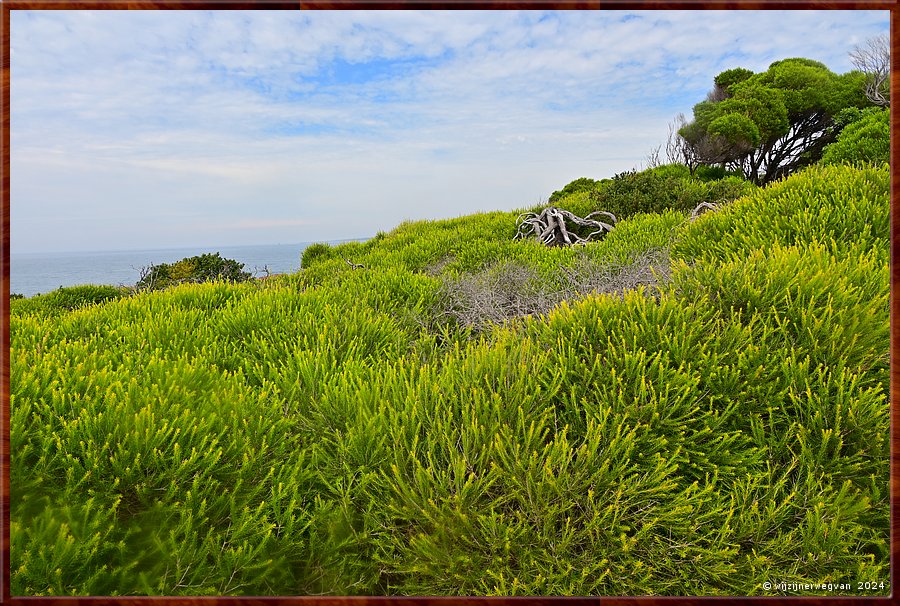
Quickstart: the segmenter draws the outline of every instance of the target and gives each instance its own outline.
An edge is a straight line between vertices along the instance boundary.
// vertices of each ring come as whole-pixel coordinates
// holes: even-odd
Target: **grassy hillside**
[[[681,209],[629,216],[601,241],[578,248],[549,248],[513,238],[517,213],[496,213],[404,224],[367,242],[309,249],[298,274],[247,284],[197,284],[83,305],[57,305],[43,298],[11,302],[12,593],[35,595],[225,594],[534,595],[889,595],[888,411],[889,171],[884,167],[812,167],[691,221]],[[582,190],[555,202],[582,215],[597,201]],[[835,590],[763,589],[763,583],[847,583]],[[875,589],[859,589],[857,581],[876,582]]]

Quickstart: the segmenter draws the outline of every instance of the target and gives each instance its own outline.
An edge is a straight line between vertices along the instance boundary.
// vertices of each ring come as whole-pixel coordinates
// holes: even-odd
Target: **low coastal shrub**
[[[548,202],[554,203],[575,193],[592,191],[596,189],[600,183],[600,181],[584,177],[574,180],[561,189],[553,192],[549,197]]]
[[[301,267],[305,269],[311,266],[316,259],[325,259],[331,257],[332,247],[326,243],[315,243],[306,247],[303,251],[301,258]]]
[[[27,298],[21,297],[11,297],[11,309],[23,313],[40,313],[57,314],[90,305],[96,304],[126,296],[129,291],[125,288],[108,285],[78,285],[80,286],[62,287],[48,293]]]
[[[601,241],[578,248],[552,249],[512,239],[517,213],[488,213],[462,218],[401,224],[374,243],[338,245],[297,274],[266,286],[221,282],[189,284],[44,314],[13,306],[10,319],[11,587],[13,595],[773,595],[764,582],[814,583],[889,579],[889,173],[886,167],[813,167],[691,220],[683,210],[633,214]],[[440,306],[443,289],[457,281],[484,279],[490,292],[514,298],[592,281],[600,286],[519,319],[469,329]],[[668,272],[655,286],[605,290],[603,271],[639,261],[655,251]],[[582,191],[559,202],[578,206],[590,200]],[[859,595],[856,585],[828,594]],[[889,584],[864,594],[890,595]],[[822,591],[799,589],[780,593],[814,595]],[[507,291],[490,281],[513,281]]]
[[[710,213],[689,226],[673,246],[673,254],[680,258],[724,262],[736,257],[743,257],[754,251],[820,241],[831,253],[842,257],[860,248],[877,251],[887,263],[889,247],[889,188],[890,173],[887,165],[856,168],[833,165],[810,167],[791,177],[757,190],[714,213]]]
[[[220,280],[232,282],[243,282],[248,280],[253,276],[248,272],[242,270],[245,265],[234,260],[221,257],[220,253],[208,253],[187,258],[171,264],[164,263],[152,265],[142,271],[140,280],[135,285],[135,290],[157,290],[184,283],[196,283],[215,280]]]
[[[654,213],[672,210],[687,212],[703,202],[726,202],[737,198],[753,190],[752,184],[740,178],[731,176],[715,181],[703,181],[683,175],[667,166],[666,170],[652,169],[639,172],[632,171],[618,174],[609,182],[589,193],[595,209],[605,210],[614,214],[620,220],[638,213]]]

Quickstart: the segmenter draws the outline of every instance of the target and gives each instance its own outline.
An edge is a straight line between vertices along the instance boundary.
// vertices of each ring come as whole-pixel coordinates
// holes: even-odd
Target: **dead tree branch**
[[[706,202],[702,202],[693,209],[688,219],[692,222],[698,218],[698,217],[706,212],[710,211],[714,212],[720,210],[720,204],[716,203]]]
[[[523,213],[517,220],[517,230],[514,239],[523,238],[531,235],[546,246],[560,246],[587,243],[595,236],[611,231],[617,220],[613,214],[605,211],[597,211],[589,214],[584,218],[578,217],[569,211],[550,206],[539,213]],[[595,230],[583,237],[574,232],[578,227],[586,227]],[[605,214],[611,220],[611,224],[591,218]],[[567,226],[566,221],[572,223],[575,227]]]
[[[850,54],[851,61],[855,67],[866,75],[866,84],[865,93],[867,98],[873,103],[880,106],[886,106],[890,105],[889,90],[890,62],[890,42],[887,35],[882,34],[867,40],[864,45],[857,45]]]

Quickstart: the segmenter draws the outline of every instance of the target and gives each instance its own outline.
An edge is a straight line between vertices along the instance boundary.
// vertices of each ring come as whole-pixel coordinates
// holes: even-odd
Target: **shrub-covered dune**
[[[516,213],[491,213],[449,220],[406,223],[367,242],[309,249],[300,273],[250,284],[190,284],[68,309],[13,300],[11,322],[12,594],[664,595],[889,594],[888,344],[889,174],[888,167],[815,166],[692,220],[681,210],[631,215],[602,240],[573,250],[514,240]],[[555,202],[580,214],[592,209],[590,192],[578,191]],[[802,589],[804,584],[832,583],[834,589]]]

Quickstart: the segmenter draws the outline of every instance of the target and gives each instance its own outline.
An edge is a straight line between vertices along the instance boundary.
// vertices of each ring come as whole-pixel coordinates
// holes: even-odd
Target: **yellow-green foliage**
[[[195,263],[188,259],[183,259],[170,266],[169,275],[170,279],[174,281],[182,281],[187,279],[192,276],[195,270]]]
[[[891,586],[860,592],[855,581],[889,581],[887,169],[835,167],[806,171],[690,222],[684,213],[635,215],[603,239],[577,251],[512,240],[516,213],[492,213],[444,221],[406,223],[370,242],[329,247],[298,274],[262,283],[185,285],[60,312],[15,306],[11,320],[11,581],[13,594],[276,595],[280,594],[473,595],[761,595],[826,592],[763,590],[763,583],[849,583],[836,594],[889,595]],[[677,260],[671,282],[652,294],[643,290],[571,300],[550,311],[472,335],[441,316],[437,294],[445,280],[506,262],[524,263],[550,282],[554,270],[585,258],[619,263],[671,245]],[[581,193],[559,204],[584,205]]]
[[[846,126],[839,134],[836,141],[827,146],[820,161],[823,164],[850,163],[890,163],[890,112],[889,108],[872,108],[859,112],[861,118]]]
[[[11,310],[18,313],[33,312],[51,314],[59,314],[78,308],[119,298],[127,294],[128,289],[109,285],[79,285],[81,286],[61,287],[49,293],[28,298],[19,298],[11,299],[10,304]]]
[[[691,226],[673,249],[674,254],[686,258],[722,261],[758,250],[766,250],[779,245],[807,244],[815,240],[824,244],[829,251],[839,255],[850,254],[859,247],[877,251],[886,263],[888,259],[889,219],[889,171],[886,165],[856,169],[839,166],[815,166],[736,201],[721,212],[708,215]]]

